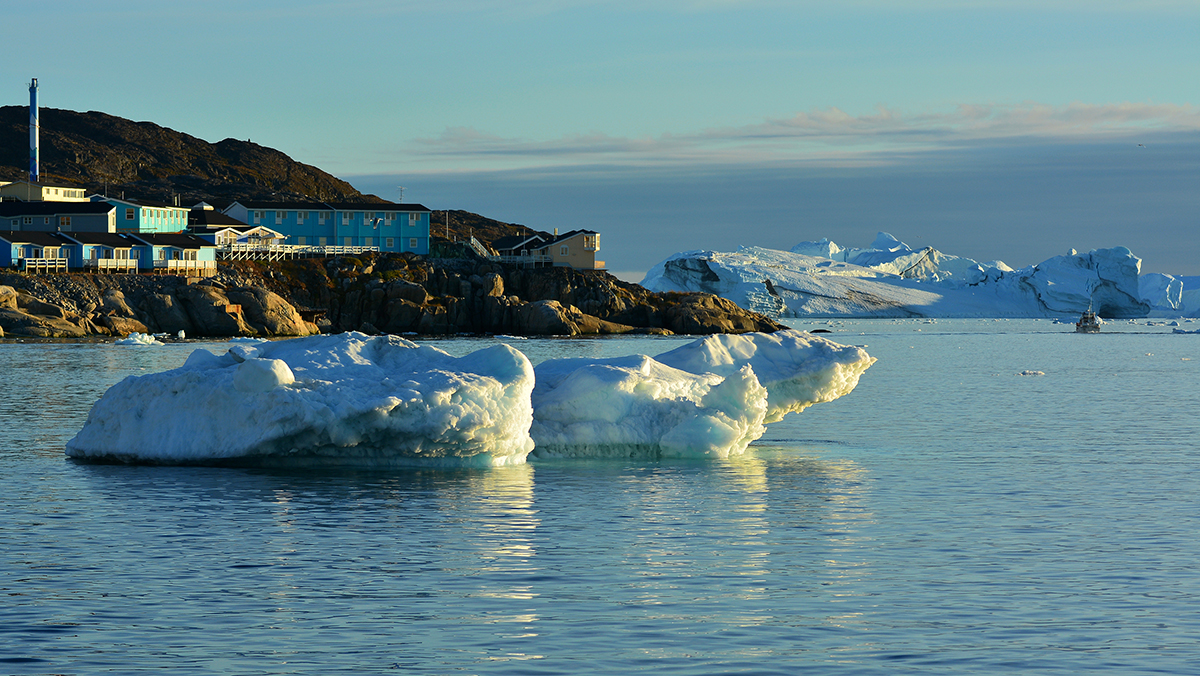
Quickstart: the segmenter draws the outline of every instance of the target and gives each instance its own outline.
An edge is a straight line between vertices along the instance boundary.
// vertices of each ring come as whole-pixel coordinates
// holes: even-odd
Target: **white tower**
[[[38,88],[37,79],[33,78],[29,87],[30,97],[30,119],[29,123],[30,141],[29,181],[36,184],[39,180],[39,165],[40,159],[39,134],[40,130],[38,108]]]

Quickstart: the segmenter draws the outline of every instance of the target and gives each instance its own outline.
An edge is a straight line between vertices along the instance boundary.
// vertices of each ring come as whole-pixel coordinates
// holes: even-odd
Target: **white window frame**
[[[386,249],[390,250],[395,248],[395,239],[391,237],[387,237],[389,238],[385,238],[385,245]]]
[[[418,238],[413,237],[409,239],[409,250],[415,250],[418,246]]]

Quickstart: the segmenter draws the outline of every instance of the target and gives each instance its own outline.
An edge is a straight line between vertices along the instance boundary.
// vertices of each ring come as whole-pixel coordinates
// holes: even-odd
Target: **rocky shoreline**
[[[240,261],[221,263],[215,276],[201,280],[165,275],[109,274],[0,274],[0,336],[31,338],[74,338],[124,336],[134,332],[184,334],[189,337],[297,336],[354,330],[370,333],[438,335],[456,334],[573,335],[642,333],[693,334],[771,332],[784,327],[772,320],[709,293],[654,293],[599,271],[580,271],[564,268],[525,269],[477,259],[428,259],[410,254],[262,262]]]

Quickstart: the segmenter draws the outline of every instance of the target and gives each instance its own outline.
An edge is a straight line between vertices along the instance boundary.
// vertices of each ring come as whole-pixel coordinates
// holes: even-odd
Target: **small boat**
[[[1076,323],[1076,332],[1081,333],[1100,333],[1101,320],[1098,315],[1089,309],[1082,314],[1080,318]]]

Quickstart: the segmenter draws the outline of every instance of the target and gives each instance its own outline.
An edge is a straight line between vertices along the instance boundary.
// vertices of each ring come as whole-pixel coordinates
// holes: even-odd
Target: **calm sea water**
[[[745,456],[728,461],[554,461],[490,471],[308,472],[86,465],[66,460],[62,449],[105,388],[127,375],[176,367],[197,344],[144,348],[94,344],[0,344],[0,674],[81,674],[158,672],[230,674],[622,674],[637,670],[666,674],[959,674],[1200,674],[1200,335],[1173,335],[1161,325],[1110,324],[1101,335],[1082,336],[1046,321],[892,321],[796,322],[833,331],[835,341],[863,345],[878,359],[851,396],[778,422]],[[515,341],[531,358],[664,352],[681,339],[619,339]],[[460,354],[491,343],[464,339],[437,343]]]

